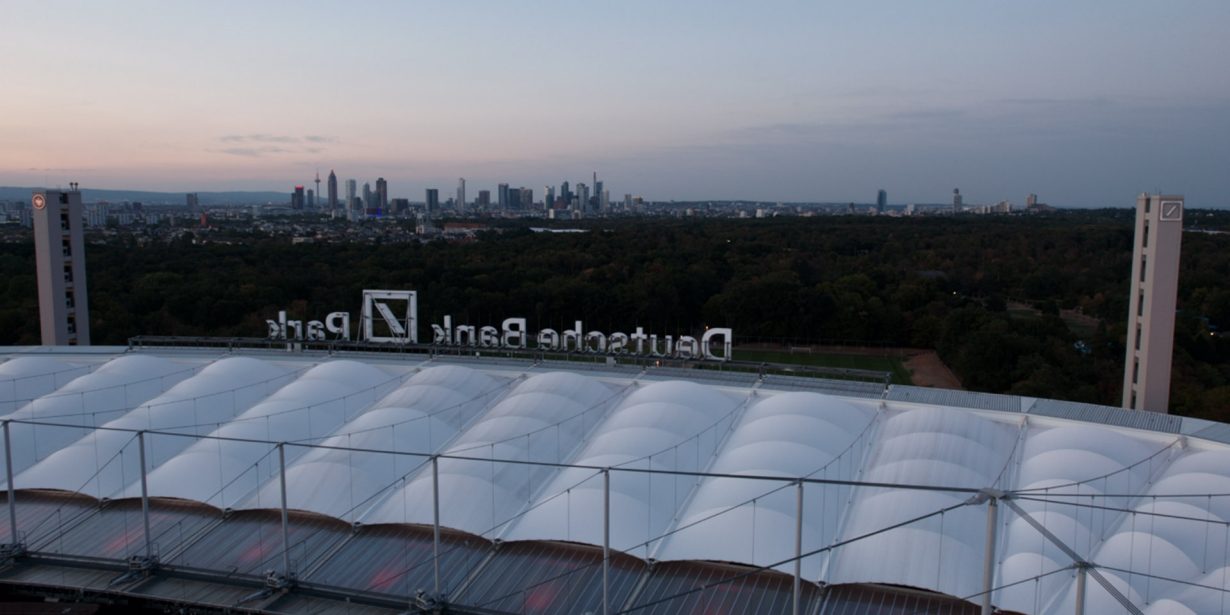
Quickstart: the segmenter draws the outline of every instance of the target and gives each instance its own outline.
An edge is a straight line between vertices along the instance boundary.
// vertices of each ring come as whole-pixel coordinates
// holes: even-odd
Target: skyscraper
[[[437,214],[439,208],[439,200],[438,189],[432,188],[427,188],[425,195],[425,203],[426,215],[430,218]]]
[[[601,199],[604,189],[602,181],[596,180],[596,171],[595,174],[595,180],[593,186],[592,206],[595,210],[604,211],[606,210],[602,205]]]
[[[505,183],[500,183],[498,186],[498,208],[501,210],[506,210],[510,208],[509,193],[509,184]]]
[[[962,195],[960,193],[958,188],[954,188],[953,192],[952,209],[953,213],[956,213],[960,211],[962,207],[963,201]]]
[[[1122,408],[1168,413],[1171,371],[1184,201],[1183,197],[1141,194],[1138,198],[1135,232]]]
[[[347,219],[353,221],[357,220],[356,210],[359,206],[356,195],[357,189],[357,181],[354,179],[348,179],[346,182],[346,201],[345,206],[347,213]]]
[[[569,207],[572,202],[572,194],[570,190],[569,182],[565,181],[561,183],[560,193],[560,197],[564,203],[564,207]]]
[[[338,189],[337,178],[334,171],[332,169],[329,174],[327,183],[328,195],[328,206],[331,211],[337,209],[338,205]]]
[[[506,188],[506,200],[503,209],[507,210],[517,209],[520,205],[521,194],[519,189],[515,188]]]
[[[886,206],[887,200],[887,194],[885,190],[881,189],[878,192],[877,197],[876,208],[877,214],[883,214]]]
[[[480,209],[488,209],[491,203],[489,190],[479,190],[476,202],[476,207]]]
[[[465,178],[459,178],[457,190],[456,205],[457,211],[464,214],[466,211]]]
[[[197,193],[188,193],[186,196],[186,206],[189,214],[195,214],[199,208],[199,198]]]
[[[553,186],[548,185],[544,187],[544,199],[543,201],[544,209],[551,209],[554,207],[555,195],[555,190]]]
[[[376,180],[377,205],[376,206],[382,214],[387,211],[389,202],[388,197],[388,189],[386,180],[381,177]]]
[[[307,197],[306,200],[308,208],[312,209],[316,209],[316,192],[312,189],[307,189],[306,194]]]
[[[84,243],[83,239],[81,194],[74,181],[69,192],[53,191],[38,191],[32,195],[32,207],[42,344],[47,345],[90,345]]]
[[[304,185],[296,185],[291,196],[291,208],[294,210],[302,210],[304,207]]]
[[[580,211],[585,211],[589,208],[590,196],[588,185],[579,182],[576,187],[576,193],[577,209]]]

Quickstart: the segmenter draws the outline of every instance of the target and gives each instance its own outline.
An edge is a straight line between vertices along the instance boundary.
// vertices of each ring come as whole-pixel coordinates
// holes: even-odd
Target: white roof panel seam
[[[757,399],[760,394],[753,388],[739,404],[726,415],[730,421],[730,426],[715,445],[712,452],[703,467],[697,470],[706,472],[710,470],[718,460],[723,449],[733,436],[741,420],[746,414],[753,399]],[[680,523],[682,515],[696,495],[703,481],[698,477],[692,481],[692,485],[682,501],[678,503],[670,520],[661,535],[649,538],[651,557],[658,558],[663,547],[665,539],[674,533],[673,529]],[[718,422],[726,420],[725,416]],[[716,421],[714,425],[720,424]]]
[[[630,383],[617,390],[615,394],[603,402],[605,408],[601,415],[595,420],[595,424],[580,438],[572,449],[564,453],[563,458],[567,463],[578,463],[577,459],[579,455],[589,447],[598,431],[613,411],[637,389],[635,383]],[[541,500],[547,491],[564,470],[560,468],[552,468],[550,475],[543,478],[537,487],[529,496],[524,507],[500,527],[496,537],[504,540],[510,532],[514,530],[519,520],[531,511],[536,509],[542,504]],[[548,501],[555,496],[547,496]]]
[[[385,425],[379,429],[390,428],[393,445],[397,446],[395,428],[420,419],[428,421],[437,420],[440,415],[457,410],[470,403],[481,402],[480,406],[453,431],[452,435],[442,440],[434,449],[422,452],[433,454],[448,447],[466,428],[502,399],[521,379],[511,380],[498,380],[465,367],[472,375],[464,384],[470,384],[479,375],[490,384],[490,388],[459,402],[440,408],[411,420]],[[375,412],[393,408],[381,405],[386,400],[394,398],[399,402],[414,389],[428,388],[458,395],[460,391],[435,382],[417,383],[416,378],[421,374],[425,374],[424,379],[435,378],[436,373],[427,374],[424,369],[408,379],[401,388],[389,393],[382,401],[348,423],[352,425]],[[365,511],[378,505],[396,485],[421,470],[428,460],[418,459],[412,461],[412,469],[399,475],[372,494],[362,498],[358,504],[352,503],[342,516],[353,514],[355,519],[361,518]],[[333,438],[345,437],[349,440],[352,436],[366,434],[376,428],[355,432],[342,432],[343,426],[327,443]],[[288,474],[295,470],[295,465],[315,461],[305,456],[288,468]],[[451,370],[451,366],[428,368],[432,370]],[[327,451],[325,455],[336,455],[337,451]],[[271,489],[272,481],[265,486]]]
[[[533,436],[556,429],[559,458],[550,461],[563,462],[593,427],[587,427],[595,410],[602,416],[612,400],[623,395],[623,390],[614,390],[593,378],[565,372],[548,372],[527,378],[518,384],[463,431],[446,450],[446,454],[453,455],[522,459],[532,452],[527,448]],[[500,469],[501,480],[516,480],[515,488],[496,484],[494,464],[489,471],[480,462],[446,459],[439,464],[441,499],[469,498],[465,521],[458,521],[455,527],[481,535],[501,531],[525,504],[516,503],[514,489],[521,489],[520,475],[524,473],[527,488],[546,483],[554,472],[552,468],[521,466]],[[411,521],[422,517],[421,497],[412,502],[405,501],[412,490],[421,491],[430,488],[429,468],[424,468],[364,515],[365,522]],[[459,484],[477,480],[487,481],[487,494],[456,490]],[[551,398],[560,402],[552,405],[526,404],[539,401],[544,389],[553,386],[559,390]],[[398,511],[393,507],[402,500],[401,519],[393,517]],[[489,506],[475,498],[484,499],[490,495],[489,512],[478,508]],[[496,447],[509,450],[507,454],[496,455]],[[499,436],[502,432],[509,435],[486,441],[489,436]],[[566,426],[568,443],[563,441]],[[633,388],[630,382],[624,389]],[[515,505],[517,510],[506,510]]]
[[[814,477],[850,454],[869,431],[876,417],[876,411],[855,406],[815,393],[790,393],[769,397],[748,408],[729,439],[717,455],[710,469],[720,473],[796,476]],[[693,548],[680,551],[679,532],[737,510],[758,500],[769,502],[785,499],[786,510],[771,509],[774,514],[790,517],[791,522],[781,528],[768,523],[768,539],[774,538],[773,533],[790,535],[775,537],[781,543],[793,543],[795,494],[782,498],[771,497],[793,485],[769,481],[750,487],[734,484],[742,481],[713,476],[704,480],[684,507],[655,555],[656,559],[693,559],[706,554]],[[775,440],[747,440],[744,436],[756,428],[783,418],[807,419],[806,429],[836,429],[845,435],[837,451],[823,451],[806,444],[816,440],[812,431],[797,430],[775,434]],[[764,471],[750,472],[751,466],[727,467],[729,459],[755,448],[764,461],[802,459],[801,455],[788,455],[782,447],[800,447],[822,457],[820,465],[793,472],[766,465]],[[864,423],[851,430],[833,419],[831,408],[834,403],[860,417]],[[761,554],[754,563],[768,566],[783,558],[788,550],[765,547],[756,551]],[[729,525],[715,526],[709,530],[733,539],[747,519]],[[814,402],[815,408],[808,413],[795,411],[794,400]],[[817,577],[820,559],[808,558],[807,568],[816,567],[807,577]],[[760,538],[763,515],[758,515],[751,531]],[[806,520],[816,518],[805,513],[805,534],[820,533]],[[710,497],[698,503],[702,493],[717,490],[719,502]],[[819,486],[814,486],[810,499],[814,510],[818,494],[823,497]],[[776,409],[785,405],[785,410],[765,414],[767,408]]]

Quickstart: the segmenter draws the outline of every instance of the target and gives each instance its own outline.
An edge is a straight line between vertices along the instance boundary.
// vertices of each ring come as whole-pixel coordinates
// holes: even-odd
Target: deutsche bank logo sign
[[[364,290],[361,317],[363,339],[372,342],[418,343],[417,291]]]
[[[452,317],[445,315],[441,323],[431,324],[432,345],[481,349],[534,349],[548,351],[726,361],[731,359],[733,334],[730,328],[707,327],[699,337],[648,334],[639,326],[632,333],[619,332],[607,333],[585,328],[579,319],[574,327],[560,331],[550,328],[541,329],[536,334],[527,328],[527,319],[519,317],[506,318],[498,326],[486,325],[454,324]],[[367,342],[401,344],[419,344],[417,291],[393,290],[363,290],[358,339]],[[269,339],[293,341],[351,340],[351,315],[347,312],[331,312],[322,320],[307,321],[288,319],[286,310],[281,310],[276,320],[267,320]]]

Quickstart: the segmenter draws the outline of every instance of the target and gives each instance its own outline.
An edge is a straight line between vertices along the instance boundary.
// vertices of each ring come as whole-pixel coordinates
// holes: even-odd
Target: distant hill
[[[132,201],[151,204],[186,205],[186,192],[166,192],[123,190],[106,190],[81,187],[83,202],[89,203],[101,201],[115,202]],[[290,199],[289,192],[244,191],[218,192],[203,192],[197,192],[200,205],[242,205],[258,203],[288,203]],[[0,201],[22,201],[29,200],[33,191],[38,188],[0,186]]]

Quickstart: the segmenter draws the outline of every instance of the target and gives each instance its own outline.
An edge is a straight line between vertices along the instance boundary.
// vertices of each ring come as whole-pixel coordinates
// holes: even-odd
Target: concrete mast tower
[[[1142,194],[1137,199],[1129,316],[1122,407],[1127,409],[1146,410],[1168,413],[1171,372],[1184,201],[1182,196],[1171,196]]]
[[[47,345],[90,345],[81,195],[77,183],[73,181],[68,192],[47,190],[35,192],[32,197],[33,218],[42,344]]]
[[[322,194],[320,188],[321,180],[318,168],[315,175],[315,184],[316,188],[315,191],[315,197],[312,204],[315,209],[317,205],[316,199],[319,199],[321,194]]]

